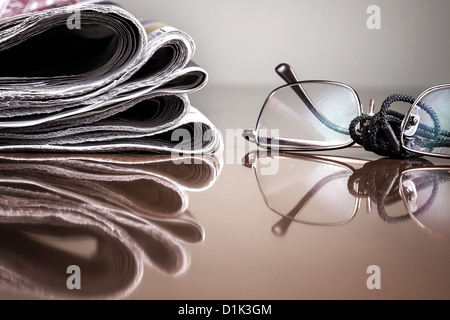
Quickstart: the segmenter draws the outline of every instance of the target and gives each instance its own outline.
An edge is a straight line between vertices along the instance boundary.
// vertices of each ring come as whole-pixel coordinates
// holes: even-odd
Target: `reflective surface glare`
[[[349,123],[360,114],[359,99],[354,91],[345,85],[332,82],[301,82],[281,87],[273,91],[267,99],[261,111],[256,128],[256,137],[259,144],[264,145],[271,144],[272,147],[279,145],[285,148],[297,148],[307,149],[315,147],[329,148],[344,147],[352,142],[348,132]],[[313,104],[308,104],[307,99]],[[306,95],[302,95],[302,90]]]

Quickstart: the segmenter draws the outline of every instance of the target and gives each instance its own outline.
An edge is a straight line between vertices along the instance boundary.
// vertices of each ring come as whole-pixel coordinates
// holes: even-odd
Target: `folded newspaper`
[[[189,245],[201,243],[205,236],[204,229],[188,209],[189,193],[205,191],[215,183],[223,167],[222,159],[213,155],[191,156],[182,156],[187,160],[178,165],[173,162],[171,155],[139,154],[2,154],[0,158],[0,287],[21,294],[37,296],[41,298],[122,298],[132,292],[140,283],[146,266],[170,276],[177,276],[188,270],[190,263]],[[71,265],[80,266],[83,275],[82,290],[68,290],[66,282],[69,275],[64,272]]]
[[[223,144],[220,134],[212,122],[190,103],[188,93],[199,90],[207,84],[208,73],[193,61],[195,43],[187,33],[157,21],[141,21],[117,4],[101,1],[62,0],[57,1],[25,0],[0,1],[0,151],[83,152],[143,151],[160,153],[205,154],[221,152]]]

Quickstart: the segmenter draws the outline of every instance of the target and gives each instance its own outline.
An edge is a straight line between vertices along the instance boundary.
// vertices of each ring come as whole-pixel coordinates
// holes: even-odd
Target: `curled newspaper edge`
[[[188,94],[204,87],[208,79],[208,73],[193,61],[195,46],[193,39],[183,31],[156,21],[140,21],[123,8],[108,2],[89,1],[80,4],[60,6],[56,4],[78,1],[4,1],[0,8],[3,17],[0,21],[0,151],[79,152],[94,152],[139,151],[165,153],[174,152],[185,154],[206,154],[222,152],[223,144],[220,134],[214,125],[197,109],[190,104]],[[56,7],[39,11],[45,2]]]

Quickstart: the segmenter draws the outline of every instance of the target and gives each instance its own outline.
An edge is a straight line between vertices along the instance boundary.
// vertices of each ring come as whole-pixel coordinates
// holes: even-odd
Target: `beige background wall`
[[[450,0],[421,1],[417,0],[320,0],[316,1],[294,0],[229,0],[225,1],[209,0],[166,0],[162,1],[121,0],[117,1],[138,17],[159,20],[188,32],[194,39],[197,45],[195,61],[210,72],[210,84],[221,85],[243,85],[280,84],[273,70],[279,62],[290,62],[302,79],[328,79],[366,87],[416,87],[424,89],[429,86],[450,81],[450,40]],[[381,12],[381,30],[368,30],[366,23],[370,15],[366,12],[369,5],[379,5]]]

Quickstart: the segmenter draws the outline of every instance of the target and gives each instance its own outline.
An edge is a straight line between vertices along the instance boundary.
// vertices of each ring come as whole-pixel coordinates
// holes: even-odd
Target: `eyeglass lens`
[[[356,117],[360,115],[360,106],[358,97],[352,89],[342,84],[331,82],[299,82],[282,87],[274,91],[267,99],[262,109],[256,129],[256,137],[259,144],[264,146],[269,145],[273,147],[282,147],[286,149],[313,149],[317,150],[321,148],[327,149],[347,146],[352,143],[348,129],[350,122]]]
[[[328,225],[345,224],[354,216],[357,199],[348,192],[347,182],[352,173],[348,168],[326,162],[286,157],[266,158],[258,157],[255,168],[259,187],[266,203],[271,210],[291,220],[307,224]],[[277,174],[264,174],[265,167],[272,165],[271,161],[275,161],[279,164]]]
[[[402,143],[404,148],[413,151],[433,155],[450,155],[450,87],[441,87],[443,88],[432,89],[420,96],[408,113],[403,124],[402,133]]]

